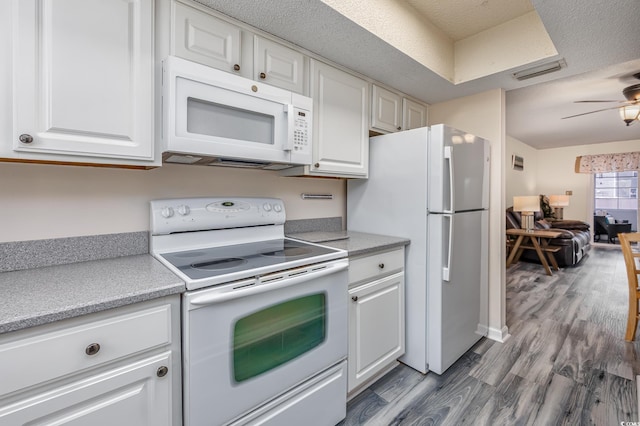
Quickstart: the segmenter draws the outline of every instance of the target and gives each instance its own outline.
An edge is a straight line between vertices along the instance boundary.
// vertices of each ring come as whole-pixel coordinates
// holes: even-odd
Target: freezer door
[[[485,210],[454,214],[428,214],[429,240],[427,304],[428,319],[427,346],[428,369],[440,375],[482,337],[476,330],[483,330],[481,315],[487,311],[481,306],[486,302],[487,282],[487,238],[488,214]]]
[[[431,127],[429,137],[429,211],[448,213],[488,208],[489,180],[489,163],[490,159],[489,144],[487,140],[478,137],[440,124]]]

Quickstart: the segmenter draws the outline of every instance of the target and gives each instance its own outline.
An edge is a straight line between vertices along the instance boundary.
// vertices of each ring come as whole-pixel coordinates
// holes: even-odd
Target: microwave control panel
[[[294,110],[295,117],[294,122],[293,135],[294,151],[301,153],[311,153],[311,137],[310,135],[312,131],[311,124],[311,113],[312,112],[296,108]]]

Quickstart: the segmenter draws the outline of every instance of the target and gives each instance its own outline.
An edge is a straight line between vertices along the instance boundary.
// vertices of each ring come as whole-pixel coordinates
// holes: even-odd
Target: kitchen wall
[[[168,165],[152,170],[134,170],[90,167],[26,164],[0,163],[0,242],[20,241],[126,232],[145,231],[149,229],[149,210],[148,203],[151,199],[181,197],[212,196],[265,196],[283,198],[288,219],[345,216],[346,190],[345,180],[280,177],[277,172],[216,167]],[[313,193],[334,194],[334,200],[301,200],[300,193]]]
[[[540,151],[510,136],[506,136],[505,163],[504,167],[505,173],[505,196],[504,201],[506,207],[513,206],[513,197],[525,195],[538,195],[537,184],[538,156]],[[514,170],[512,167],[512,155],[516,155],[524,159],[524,166],[523,170]]]
[[[591,223],[593,219],[593,175],[575,173],[575,161],[577,156],[592,154],[601,154],[638,151],[640,144],[640,140],[619,141],[589,145],[582,145],[542,150],[538,151],[538,159],[536,175],[537,191],[541,194],[564,194],[567,189],[573,191],[568,207],[564,208],[563,214],[564,218],[581,220]]]
[[[498,89],[441,103],[431,105],[429,109],[429,124],[444,123],[488,139],[491,143],[490,200],[489,247],[489,298],[488,302],[489,336],[497,340],[503,340],[509,336],[506,326],[505,293],[505,284],[506,280],[504,264],[505,260],[505,233],[504,200],[503,196],[505,186],[504,171],[506,135],[505,130],[505,98],[503,90]]]

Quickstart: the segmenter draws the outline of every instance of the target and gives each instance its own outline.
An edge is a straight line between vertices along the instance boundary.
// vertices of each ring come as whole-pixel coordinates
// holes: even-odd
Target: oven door
[[[256,280],[247,280],[188,293],[183,298],[184,332],[184,404],[186,425],[225,424],[251,411],[345,359],[347,354],[347,258],[268,275]],[[346,399],[346,387],[343,394],[331,397]]]
[[[291,92],[257,82],[174,57],[170,57],[165,61],[164,104],[164,114],[166,146],[165,151],[263,162],[288,163],[292,162],[292,150],[298,151],[299,147],[294,136],[294,124],[304,117],[310,119],[311,114],[294,107]],[[305,163],[311,161],[305,157]]]

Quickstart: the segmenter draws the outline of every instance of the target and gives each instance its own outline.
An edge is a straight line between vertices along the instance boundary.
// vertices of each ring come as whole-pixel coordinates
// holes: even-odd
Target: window
[[[624,172],[595,173],[595,210],[638,210],[638,171],[626,171]]]

